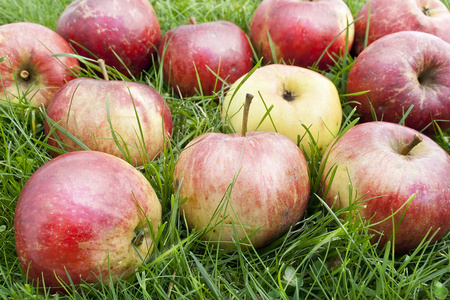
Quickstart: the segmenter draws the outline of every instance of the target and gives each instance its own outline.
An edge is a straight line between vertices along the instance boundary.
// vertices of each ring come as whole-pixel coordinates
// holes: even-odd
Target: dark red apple
[[[427,134],[433,134],[434,128],[430,125],[434,119],[443,131],[450,129],[450,44],[431,34],[415,31],[404,31],[387,35],[375,41],[358,56],[349,73],[347,84],[347,94],[369,91],[360,95],[347,97],[349,101],[357,107],[357,113],[361,115],[361,121],[374,121],[373,113],[380,120],[399,123],[411,105],[415,105],[405,120],[405,125],[420,131],[424,129]]]
[[[381,249],[390,240],[396,253],[405,253],[417,247],[427,237],[428,241],[435,242],[444,236],[450,229],[450,155],[430,138],[408,127],[393,123],[377,121],[359,124],[351,128],[339,139],[329,146],[323,157],[324,171],[322,179],[324,198],[329,206],[336,209],[350,207],[346,213],[357,222],[361,216],[363,221],[370,224],[369,233],[374,235],[371,241]]]
[[[47,105],[59,88],[67,82],[75,78],[73,73],[79,66],[78,59],[67,56],[51,56],[54,54],[74,54],[70,46],[61,36],[51,29],[39,24],[23,22],[0,25],[0,57],[5,57],[4,61],[0,63],[0,74],[1,80],[0,97],[0,101],[9,101],[13,102],[28,101],[34,106],[38,107]]]
[[[83,56],[96,59],[104,59],[107,65],[115,68],[126,76],[132,75],[137,76],[152,65],[152,59],[161,36],[159,21],[151,3],[147,0],[75,0],[61,13],[57,25],[57,32],[68,41],[70,41],[77,53]]]
[[[61,147],[60,140],[65,150],[70,151],[81,149],[64,131],[68,132],[84,143],[89,149],[108,153],[128,160],[131,164],[138,166],[156,157],[168,142],[172,132],[172,118],[170,109],[164,99],[156,90],[149,86],[141,83],[109,80],[100,80],[89,78],[78,78],[63,86],[54,97],[50,103],[46,112],[49,118],[62,127],[63,131],[54,128],[47,120],[45,124],[45,133],[49,134],[48,143],[55,147]]]
[[[342,57],[345,51],[351,49],[354,36],[353,16],[345,2],[341,0],[263,0],[257,8],[250,23],[250,34],[254,48],[262,57],[264,63],[283,63],[306,67],[312,66],[317,62],[318,69],[327,70],[329,65],[334,65],[335,55]]]
[[[441,1],[437,0],[373,0],[366,2],[359,11],[356,16],[355,29],[355,38],[352,52],[357,55],[364,49],[364,44],[367,38],[367,45],[388,34],[401,31],[419,31],[429,33],[437,36],[450,43],[450,11]]]
[[[192,96],[199,92],[205,95],[211,95],[250,71],[253,66],[253,56],[250,44],[244,31],[235,24],[228,21],[217,21],[198,24],[190,18],[192,24],[179,26],[168,31],[161,40],[158,52],[162,65],[165,82],[183,97]]]
[[[56,291],[63,291],[60,281],[70,285],[70,281],[76,284],[84,282],[91,283],[103,282],[104,284],[113,283],[119,278],[124,278],[132,274],[139,264],[146,261],[153,248],[152,231],[156,234],[161,218],[161,205],[149,181],[138,171],[125,161],[114,156],[100,152],[90,151],[80,151],[65,154],[49,161],[38,169],[29,179],[20,194],[15,211],[14,229],[17,253],[23,271],[34,285],[56,287]]]

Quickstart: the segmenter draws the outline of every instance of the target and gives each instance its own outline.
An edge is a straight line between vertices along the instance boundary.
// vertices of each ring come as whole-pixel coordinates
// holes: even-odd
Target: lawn
[[[311,194],[307,210],[302,220],[280,238],[265,248],[257,250],[225,252],[200,239],[197,233],[189,231],[179,211],[180,199],[172,184],[174,168],[181,150],[195,137],[210,131],[220,132],[224,127],[219,114],[221,93],[213,97],[196,97],[180,99],[163,83],[159,68],[155,66],[135,81],[150,85],[163,95],[171,109],[174,125],[173,135],[168,149],[158,159],[139,168],[155,189],[163,210],[163,220],[154,250],[148,261],[137,267],[135,276],[121,280],[115,285],[83,285],[81,290],[67,285],[68,295],[53,295],[45,289],[40,291],[33,287],[20,267],[15,248],[14,233],[14,212],[18,197],[28,178],[42,165],[51,159],[49,148],[45,142],[43,126],[44,117],[39,110],[26,105],[0,105],[0,299],[7,299],[395,299],[445,299],[450,297],[450,232],[435,244],[430,245],[426,242],[408,254],[396,255],[388,244],[382,251],[369,242],[368,224],[351,222],[328,209],[318,195],[320,184],[320,154],[313,153],[307,157],[310,168]],[[176,26],[187,23],[188,17],[195,16],[198,23],[223,19],[231,21],[247,31],[252,15],[260,1],[252,0],[195,1],[191,0],[151,1],[158,16],[163,33]],[[0,25],[20,21],[35,22],[55,29],[58,17],[71,0],[0,0]],[[324,75],[334,82],[340,94],[344,117],[342,131],[358,122],[345,100],[345,81],[354,58],[349,56]],[[450,151],[450,136],[448,132],[434,138],[446,151]],[[345,0],[354,15],[365,2],[362,0]],[[450,8],[450,1],[444,0],[445,5]]]

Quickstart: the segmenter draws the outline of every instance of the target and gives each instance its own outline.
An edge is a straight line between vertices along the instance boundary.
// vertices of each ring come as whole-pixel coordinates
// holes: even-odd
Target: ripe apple
[[[328,147],[324,157],[323,190],[325,194],[324,199],[331,208],[342,208],[355,204],[354,208],[362,218],[371,224],[370,233],[374,235],[371,241],[377,243],[380,249],[391,239],[396,253],[405,253],[417,247],[425,237],[434,236],[431,242],[438,241],[450,228],[450,155],[431,139],[415,130],[399,124],[378,121],[359,124],[351,128],[339,139]],[[391,238],[395,227],[395,238]],[[334,171],[334,179],[330,180]]]
[[[81,150],[80,146],[66,135],[66,131],[80,140],[90,149],[108,153],[126,159],[135,166],[139,166],[149,160],[153,159],[161,152],[171,135],[172,131],[172,117],[169,107],[162,96],[154,89],[147,85],[135,82],[128,82],[117,80],[101,80],[89,78],[79,78],[69,82],[60,89],[48,106],[47,115],[53,122],[45,121],[45,133],[49,135],[48,142],[51,146],[61,148],[60,140],[63,144],[66,151]],[[63,130],[55,129],[52,123],[57,123]],[[123,148],[127,155],[123,153],[117,143]],[[58,155],[57,151],[53,153],[54,157]]]
[[[217,242],[221,248],[233,247],[235,241],[240,241],[242,249],[247,249],[250,241],[255,249],[266,245],[278,238],[301,219],[307,206],[310,192],[310,185],[306,160],[300,149],[289,139],[281,134],[273,132],[247,132],[245,130],[241,133],[228,134],[213,132],[205,133],[193,139],[182,151],[176,164],[173,177],[175,190],[179,191],[180,199],[187,199],[180,208],[190,229],[205,230],[203,240]]]
[[[67,82],[75,78],[71,73],[75,72],[79,65],[78,60],[72,57],[64,56],[53,57],[52,54],[74,54],[68,43],[58,34],[54,31],[42,25],[28,22],[19,22],[7,24],[0,26],[0,56],[5,57],[4,61],[0,63],[0,76],[1,80],[0,97],[0,101],[4,101],[19,102],[24,100],[28,101],[35,107],[46,106],[58,89]]]
[[[347,84],[347,93],[352,93],[364,91],[369,91],[360,95],[348,97],[349,101],[357,107],[357,111],[361,116],[361,121],[372,121],[375,113],[378,120],[399,123],[405,112],[413,105],[415,106],[405,120],[405,125],[420,131],[426,127],[425,133],[429,134],[433,133],[433,126],[428,126],[434,120],[442,120],[437,122],[443,131],[450,128],[450,71],[450,44],[433,35],[416,31],[405,31],[387,35],[377,40],[368,47],[358,56],[349,73]]]
[[[450,43],[450,13],[448,8],[439,0],[373,0],[366,2],[358,12],[355,18],[355,37],[352,52],[357,55],[364,49],[364,44],[367,36],[367,45],[388,34],[401,31],[420,31],[435,35]]]
[[[127,277],[132,274],[139,264],[147,259],[153,248],[152,231],[156,234],[161,220],[161,205],[152,187],[144,176],[129,164],[121,159],[105,153],[92,151],[79,151],[65,154],[51,160],[39,168],[29,179],[21,192],[16,207],[14,224],[17,253],[23,271],[27,273],[29,279],[40,286],[57,287],[62,286],[57,278],[70,285],[69,276],[74,285],[83,282],[91,283],[102,282],[106,284],[112,279]]]
[[[251,70],[253,66],[253,56],[251,47],[245,32],[235,24],[228,21],[218,21],[196,24],[195,19],[190,17],[190,24],[177,27],[170,30],[162,37],[158,52],[162,65],[164,81],[183,97],[190,97],[199,92],[205,95],[211,95],[237,79]]]
[[[328,65],[334,65],[335,55],[343,57],[345,50],[349,51],[353,45],[354,32],[353,17],[350,10],[344,1],[340,0],[264,0],[258,6],[252,18],[250,25],[250,35],[254,48],[262,57],[265,63],[278,63],[282,62],[303,67],[313,66],[318,61],[317,67],[322,70],[328,70]],[[276,61],[272,55],[276,55]]]
[[[152,65],[153,55],[159,42],[161,35],[159,22],[152,5],[148,0],[75,0],[67,6],[58,19],[57,32],[73,45],[77,53],[83,56],[96,59],[104,59],[107,65],[113,67],[126,76],[130,75],[137,76]]]
[[[285,135],[297,144],[300,139],[300,144],[309,154],[311,139],[305,127],[309,130],[319,150],[323,152],[327,146],[339,132],[342,120],[342,110],[338,92],[334,84],[324,76],[312,70],[296,66],[273,64],[258,68],[244,81],[246,74],[235,82],[225,96],[221,110],[222,120],[230,125],[231,129],[238,132],[242,130],[243,100],[246,93],[258,95],[253,101],[252,110],[249,114],[248,131],[275,131]]]

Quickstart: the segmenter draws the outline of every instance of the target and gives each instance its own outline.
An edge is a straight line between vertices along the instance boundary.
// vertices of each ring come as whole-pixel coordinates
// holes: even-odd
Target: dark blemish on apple
[[[296,99],[296,95],[294,95],[291,91],[285,90],[285,91],[282,96],[286,101],[290,102],[295,100]]]
[[[235,72],[237,68],[236,65],[232,65],[231,69],[234,73]]]

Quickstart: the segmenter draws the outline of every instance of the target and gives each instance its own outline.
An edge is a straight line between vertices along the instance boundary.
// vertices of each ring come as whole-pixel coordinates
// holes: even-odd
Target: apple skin
[[[231,84],[244,74],[248,73],[253,68],[253,55],[250,43],[244,31],[235,24],[228,21],[215,21],[198,24],[181,25],[170,30],[162,37],[158,52],[162,65],[164,81],[183,97],[193,96],[200,92],[204,95],[210,95],[222,89],[224,82]],[[197,80],[201,83],[201,92]]]
[[[114,140],[108,118],[108,113],[113,128],[118,140],[123,148],[125,142],[129,152],[130,163],[136,166],[142,165],[145,161],[154,159],[162,150],[171,136],[173,124],[170,109],[162,96],[152,87],[140,83],[109,80],[100,80],[88,78],[78,78],[63,86],[54,97],[50,103],[46,112],[47,116],[63,128],[83,142],[89,149],[108,153],[126,159]],[[61,131],[56,129],[55,133],[64,144],[67,151],[82,150],[79,146]],[[48,144],[55,147],[60,148],[59,144],[53,135],[53,126],[46,120],[44,129],[47,135],[51,134],[48,139]],[[59,153],[53,152],[54,157]]]
[[[413,194],[417,194],[408,207],[404,217],[395,234],[395,253],[405,253],[417,247],[431,228],[429,237],[438,231],[431,242],[438,241],[450,228],[450,155],[431,139],[415,130],[405,126],[388,122],[377,121],[359,124],[351,128],[338,140],[329,146],[324,156],[324,170],[322,178],[323,191],[329,189],[324,198],[328,205],[336,209],[345,207],[356,200],[358,206],[357,210],[363,219],[370,222],[371,226],[369,232],[375,236],[370,240],[374,243],[379,241],[378,248],[382,248],[391,237],[393,230],[393,221],[396,225],[402,217],[405,207],[401,208]],[[414,147],[408,155],[400,154],[401,150],[412,140],[415,134],[419,134],[424,140]],[[330,184],[330,172],[336,167],[337,169],[333,180]],[[349,198],[349,190],[352,185],[353,200]],[[399,210],[392,219],[390,215]]]
[[[417,31],[424,32],[435,35],[450,43],[450,13],[448,8],[439,0],[370,0],[370,21],[368,35],[367,45],[384,36],[391,33],[403,31]],[[357,56],[364,48],[364,44],[366,36],[368,14],[369,10],[369,2],[367,1],[360,9],[355,17],[355,37],[352,52]]]
[[[78,54],[96,60],[100,58],[105,60],[106,65],[113,67],[126,76],[132,75],[137,76],[143,71],[149,69],[152,64],[161,35],[159,21],[151,3],[147,0],[121,0],[117,1],[103,0],[75,0],[67,6],[58,19],[57,32],[68,41],[69,41]],[[83,47],[89,50],[87,52]]]
[[[68,43],[58,34],[54,31],[42,25],[28,22],[20,22],[7,24],[0,26],[0,56],[5,56],[7,59],[0,63],[0,72],[2,88],[0,88],[0,100],[8,100],[15,103],[20,102],[24,94],[27,100],[35,107],[46,106],[58,89],[67,82],[75,78],[71,73],[75,72],[79,67],[79,63],[76,58],[66,56],[52,57],[53,54],[75,54]],[[28,72],[28,76],[21,76],[22,71]]]
[[[242,249],[249,249],[244,246],[248,242],[239,222],[244,226],[248,226],[247,235],[258,229],[249,239],[255,249],[263,247],[278,238],[301,219],[307,206],[310,190],[307,163],[301,151],[291,140],[280,134],[272,132],[248,132],[244,138],[240,133],[228,134],[210,132],[201,135],[192,140],[181,153],[175,167],[173,177],[175,190],[179,190],[180,200],[187,197],[187,201],[179,208],[185,217],[190,229],[201,230],[218,222],[219,224],[203,236],[204,240],[218,242],[222,249],[234,245],[234,231],[231,225],[233,221],[239,239],[243,239]],[[230,190],[228,209],[219,210],[224,198]],[[221,216],[213,215],[217,209]],[[235,179],[232,189],[229,187]]]
[[[285,135],[297,144],[300,136],[301,140],[300,145],[304,147],[307,153],[311,153],[309,144],[311,140],[302,124],[308,128],[317,144],[318,148],[322,153],[329,144],[339,132],[342,120],[342,109],[338,92],[334,84],[327,78],[317,72],[302,67],[276,64],[260,67],[239,87],[245,77],[245,75],[235,82],[225,96],[222,106],[221,113],[221,119],[230,126],[232,131],[240,132],[242,128],[243,105],[246,92],[255,95],[249,115],[248,126],[248,131],[275,131]],[[270,114],[271,118],[267,117],[261,122],[268,109],[273,105]],[[290,99],[286,92],[291,92]]]
[[[55,287],[55,291],[64,291],[55,275],[61,278],[66,284],[70,284],[66,271],[75,285],[82,282],[95,283],[100,281],[99,275],[105,284],[109,283],[110,270],[113,274],[111,277],[114,282],[116,277],[123,278],[132,274],[139,263],[146,259],[153,249],[153,243],[150,232],[150,223],[153,231],[158,232],[158,225],[161,221],[161,205],[151,185],[143,175],[129,164],[121,159],[105,153],[92,151],[79,151],[65,154],[51,160],[42,166],[29,178],[20,194],[16,208],[14,224],[17,253],[23,271],[27,273],[29,280],[41,286],[44,279],[46,287]],[[135,233],[143,234],[140,239],[134,241]]]
[[[345,51],[345,46],[349,52],[353,43],[354,33],[353,16],[347,5],[341,0],[314,0],[310,1],[300,0],[265,0],[260,3],[255,12],[250,23],[250,35],[254,49],[262,56],[264,64],[274,63],[271,47],[267,33],[269,32],[278,63],[283,61],[287,64],[296,65],[302,67],[310,67],[320,58],[327,48],[327,52],[316,66],[322,70],[329,70],[328,65],[334,65],[333,59],[336,59],[333,54],[342,57]],[[348,32],[348,41],[345,40]],[[347,25],[351,24],[346,31]]]
[[[361,122],[373,121],[372,110],[377,114],[377,120],[399,123],[406,111],[414,104],[414,108],[405,120],[405,125],[420,131],[426,127],[425,134],[434,134],[434,126],[427,126],[434,120],[445,120],[437,123],[443,131],[450,129],[450,74],[450,44],[433,35],[415,31],[405,31],[387,35],[374,42],[359,55],[351,68],[347,82],[347,94],[363,91],[369,92],[356,96],[349,96],[348,100],[357,108],[357,113],[361,115]]]

